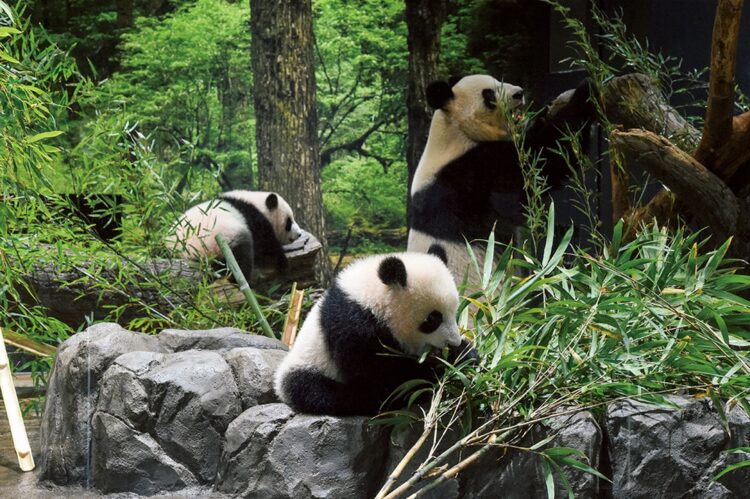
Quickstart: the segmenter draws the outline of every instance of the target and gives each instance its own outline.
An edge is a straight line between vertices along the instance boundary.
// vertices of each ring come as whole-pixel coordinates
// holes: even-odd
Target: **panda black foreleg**
[[[254,271],[254,251],[253,238],[251,234],[247,233],[236,237],[230,246],[240,269],[247,281],[251,280],[253,269]],[[233,275],[231,280],[234,280]]]
[[[260,261],[259,265],[266,267],[272,266],[280,273],[284,273],[288,267],[288,260],[282,246],[270,230],[259,230],[257,227],[253,234],[253,239],[255,243],[255,252]]]
[[[303,413],[341,416],[362,415],[372,415],[376,413],[382,400],[376,394],[364,387],[345,384],[332,379],[312,369],[297,369],[288,373],[284,378],[283,389],[289,398],[289,405],[297,412]]]

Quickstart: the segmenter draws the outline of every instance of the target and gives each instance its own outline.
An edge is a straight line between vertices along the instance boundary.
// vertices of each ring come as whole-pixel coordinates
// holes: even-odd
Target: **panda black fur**
[[[277,395],[297,412],[343,416],[375,414],[387,398],[399,385],[411,379],[435,380],[435,368],[427,362],[419,363],[416,358],[426,347],[451,347],[451,358],[456,359],[462,351],[476,360],[476,352],[461,338],[456,321],[458,295],[452,276],[440,258],[440,248],[432,248],[432,254],[400,253],[372,256],[352,263],[338,275],[333,284],[310,311],[292,348],[277,370],[275,384]],[[410,356],[394,355],[389,349],[402,352]]]
[[[228,241],[243,274],[249,279],[255,267],[267,268],[273,267],[280,271],[285,270],[288,264],[283,246],[296,240],[301,234],[301,230],[294,220],[293,213],[288,203],[278,194],[271,192],[240,190],[233,190],[221,194],[215,199],[194,206],[184,213],[174,228],[174,233],[167,238],[168,246],[179,253],[183,258],[196,258],[207,257],[222,260],[222,253],[215,240],[218,234],[223,235]]]
[[[495,226],[498,231],[512,232],[512,214],[497,212],[493,205],[493,196],[499,192],[517,196],[520,204],[523,182],[518,155],[505,119],[508,114],[523,104],[523,93],[520,87],[498,81],[487,75],[471,75],[463,78],[454,83],[434,82],[427,88],[427,101],[435,110],[426,146],[416,171],[411,189],[411,205],[408,250],[424,252],[433,244],[439,244],[446,249],[448,264],[457,282],[461,282],[470,264],[470,258],[466,251],[465,240],[485,239]],[[560,96],[528,125],[524,135],[524,147],[541,152],[545,162],[543,173],[547,176],[549,186],[558,187],[568,175],[568,167],[560,156],[549,151],[568,128],[575,130],[583,129],[582,137],[586,138],[589,125],[595,115],[589,82],[585,81],[579,87]],[[511,220],[510,227],[501,227],[504,221]]]

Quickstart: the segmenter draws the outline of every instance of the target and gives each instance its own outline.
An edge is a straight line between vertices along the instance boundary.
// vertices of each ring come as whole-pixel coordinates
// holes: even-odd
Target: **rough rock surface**
[[[243,410],[256,405],[279,402],[274,389],[274,372],[287,353],[281,350],[259,350],[255,348],[235,348],[227,353],[225,357],[232,369],[240,394]]]
[[[422,431],[418,425],[391,433],[391,428],[371,425],[368,418],[342,418],[296,415],[273,394],[273,372],[285,354],[282,343],[229,328],[203,331],[166,330],[155,337],[125,330],[115,324],[99,324],[73,336],[60,347],[50,380],[41,428],[41,453],[37,458],[40,478],[64,485],[92,485],[102,492],[149,494],[176,493],[181,496],[213,488],[214,494],[264,498],[344,498],[373,496]],[[750,468],[738,469],[712,484],[711,477],[748,455],[726,453],[729,448],[750,447],[750,419],[738,406],[727,410],[725,423],[708,400],[671,396],[673,408],[622,400],[608,406],[601,427],[588,411],[555,418],[532,429],[525,444],[532,445],[554,434],[547,446],[577,448],[585,454],[589,464],[612,478],[612,485],[580,470],[563,467],[576,497],[696,497],[745,498],[750,486]],[[461,474],[429,493],[434,498],[547,497],[541,458],[538,454],[497,448],[488,453]],[[430,441],[401,476],[406,480],[431,445]],[[449,433],[437,447],[437,452],[455,442],[459,435]],[[561,477],[555,476],[556,496],[567,496]]]
[[[41,478],[65,485],[92,484],[104,490],[127,490],[148,493],[213,482],[226,426],[243,410],[243,405],[275,400],[270,379],[265,379],[280,360],[286,347],[276,340],[249,334],[233,328],[196,331],[166,330],[156,336],[128,331],[116,324],[102,323],[73,336],[60,347],[50,380],[40,432],[42,452],[37,459]]]
[[[90,423],[99,393],[100,380],[104,372],[115,359],[124,353],[132,351],[159,351],[160,347],[155,337],[126,330],[114,323],[103,323],[92,326],[70,338],[60,346],[49,382],[44,413],[40,431],[42,452],[37,461],[43,478],[59,484],[85,483],[90,471]]]
[[[511,498],[547,497],[546,487],[543,475],[541,456],[530,452],[508,451],[504,456],[502,450],[495,452],[489,452],[476,464],[459,477],[461,497],[470,498],[502,497]],[[589,465],[594,468],[599,467],[601,436],[597,423],[589,412],[579,412],[568,416],[559,416],[542,425],[538,425],[532,432],[529,438],[529,445],[539,442],[551,435],[556,434],[555,438],[545,447],[569,447],[578,449],[585,454]],[[564,468],[566,477],[577,498],[598,498],[598,480],[593,476],[579,470]],[[567,492],[559,476],[555,476],[555,489],[557,497],[567,497]]]
[[[386,428],[369,425],[368,418],[360,417],[337,418],[323,416],[295,415],[286,404],[266,404],[250,408],[229,425],[216,481],[217,491],[248,498],[272,499],[277,498],[340,498],[373,497],[379,485],[378,479],[382,476],[388,438]]]
[[[289,349],[278,340],[264,336],[251,334],[235,328],[226,327],[207,330],[190,330],[164,329],[158,336],[161,347],[167,352],[174,352],[190,350],[226,350],[241,347],[251,347],[259,349],[280,350],[285,351]]]
[[[241,413],[240,395],[228,363],[217,352],[196,350],[166,354],[135,352],[120,356],[104,375],[101,393],[94,417],[92,454],[94,466],[93,484],[102,491],[132,491],[145,494],[152,494],[161,490],[179,489],[197,483],[204,484],[213,481],[226,426]]]
[[[612,496],[617,497],[713,497],[717,498],[746,497],[750,486],[750,469],[744,468],[727,475],[717,483],[711,483],[711,478],[729,465],[742,459],[738,456],[722,452],[733,447],[747,446],[750,442],[750,420],[739,407],[730,410],[727,418],[731,437],[726,432],[717,413],[706,399],[697,400],[680,397],[669,397],[678,408],[659,407],[629,400],[615,402],[608,407],[605,419],[605,426],[612,473]]]

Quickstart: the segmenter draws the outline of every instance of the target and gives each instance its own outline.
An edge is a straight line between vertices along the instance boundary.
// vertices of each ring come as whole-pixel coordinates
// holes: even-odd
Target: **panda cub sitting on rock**
[[[281,196],[272,192],[234,190],[220,194],[217,198],[194,206],[185,212],[174,227],[174,232],[166,240],[168,247],[179,254],[182,258],[195,259],[205,257],[223,260],[223,255],[215,239],[220,234],[226,238],[242,272],[250,280],[254,268],[276,268],[280,273],[287,269],[288,263],[283,246],[292,243],[302,235],[302,231],[295,221],[291,207]]]
[[[279,398],[297,412],[340,416],[353,415],[374,415],[398,386],[411,379],[435,380],[437,372],[428,362],[419,363],[416,357],[427,349],[450,347],[449,362],[466,357],[477,360],[477,353],[460,335],[456,319],[459,297],[452,277],[444,262],[445,252],[437,244],[426,253],[399,253],[371,256],[352,263],[339,274],[332,285],[310,311],[291,350],[276,371],[275,387]]]

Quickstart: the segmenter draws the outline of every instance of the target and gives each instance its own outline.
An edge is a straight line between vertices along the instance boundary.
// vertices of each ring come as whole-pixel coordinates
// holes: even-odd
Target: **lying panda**
[[[411,379],[435,379],[436,371],[426,363],[420,363],[413,357],[421,354],[426,348],[451,346],[451,359],[457,359],[462,352],[476,360],[476,352],[461,338],[456,321],[458,294],[452,276],[440,258],[444,253],[434,246],[428,254],[414,253],[397,253],[367,257],[351,264],[338,275],[333,284],[310,311],[291,350],[277,369],[274,387],[279,398],[297,412],[332,415],[373,415],[399,385]],[[394,355],[393,350],[413,356]]]
[[[515,145],[512,140],[506,118],[524,104],[522,88],[501,82],[487,75],[472,75],[450,83],[442,81],[430,84],[427,89],[427,103],[435,109],[426,146],[417,168],[410,191],[411,205],[408,251],[424,252],[436,242],[446,249],[448,264],[457,282],[462,282],[470,263],[464,240],[486,239],[495,226],[497,233],[512,234],[513,228],[519,223],[523,178]],[[557,186],[568,176],[568,167],[560,156],[549,151],[568,129],[583,130],[582,137],[586,138],[589,124],[594,120],[595,111],[588,82],[583,82],[579,87],[560,96],[528,125],[524,134],[524,146],[533,152],[539,152],[546,161],[543,170],[551,186]],[[493,204],[493,197],[499,194],[509,196],[518,214],[498,213]]]
[[[220,234],[226,238],[243,274],[250,280],[254,268],[275,268],[280,272],[286,269],[288,262],[282,246],[294,242],[302,233],[294,218],[291,208],[283,198],[276,193],[244,190],[233,190],[221,194],[215,199],[194,206],[185,212],[177,223],[172,234],[166,240],[168,247],[178,253],[183,258],[198,258],[207,257],[222,260],[223,255],[214,237]]]

